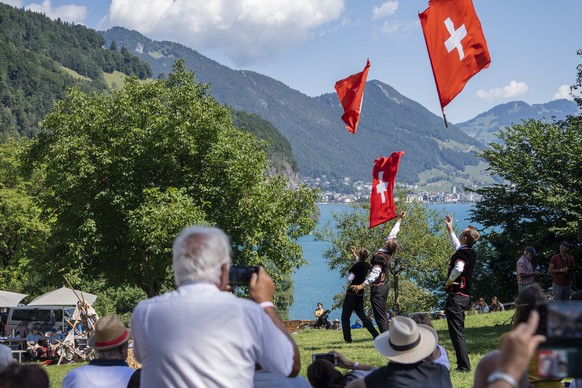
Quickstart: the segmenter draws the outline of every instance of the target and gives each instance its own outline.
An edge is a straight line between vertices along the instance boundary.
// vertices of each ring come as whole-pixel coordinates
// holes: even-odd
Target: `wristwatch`
[[[518,385],[514,378],[508,374],[502,372],[496,371],[494,372],[488,376],[487,381],[488,385],[498,380],[501,380],[507,383],[513,388],[518,388]]]

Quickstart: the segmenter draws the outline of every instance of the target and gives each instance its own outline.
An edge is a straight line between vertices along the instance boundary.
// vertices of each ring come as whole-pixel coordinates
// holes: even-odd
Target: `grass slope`
[[[363,363],[381,366],[386,364],[386,359],[375,351],[371,335],[364,329],[352,330],[353,343],[349,344],[344,343],[341,331],[306,329],[293,336],[300,349],[302,366],[301,375],[306,376],[306,371],[311,361],[311,354],[320,353],[336,350],[340,352],[350,359]],[[466,319],[466,336],[471,364],[473,369],[470,373],[450,372],[454,388],[472,387],[474,371],[480,359],[487,353],[497,348],[499,336],[511,329],[510,320],[513,314],[513,310],[510,311],[480,315],[469,315]],[[456,365],[454,351],[448,335],[446,320],[438,320],[433,322],[439,336],[439,343],[447,349],[453,369]],[[73,368],[84,364],[77,364],[47,367],[52,387],[60,387],[63,379],[67,372]]]

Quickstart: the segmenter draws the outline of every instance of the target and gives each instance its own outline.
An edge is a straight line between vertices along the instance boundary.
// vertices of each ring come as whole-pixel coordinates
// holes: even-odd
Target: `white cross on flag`
[[[442,109],[451,102],[456,95],[461,92],[468,80],[482,69],[488,67],[491,61],[487,45],[480,22],[477,16],[471,0],[430,0],[428,8],[419,15],[428,51]]]
[[[370,198],[370,229],[382,223],[390,220],[396,217],[396,213],[393,195],[395,179],[397,174],[400,159],[405,151],[393,152],[389,158],[383,157],[375,160],[373,171],[372,190]]]

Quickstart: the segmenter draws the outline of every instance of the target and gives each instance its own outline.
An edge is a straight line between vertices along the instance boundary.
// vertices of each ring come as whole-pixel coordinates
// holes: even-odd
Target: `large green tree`
[[[577,229],[582,215],[582,123],[580,117],[571,117],[563,122],[547,122],[528,120],[501,130],[498,135],[501,142],[491,144],[481,155],[489,164],[491,173],[503,177],[504,183],[477,190],[484,198],[476,205],[471,217],[487,229],[482,238],[488,252],[488,266],[494,275],[484,279],[486,287],[499,290],[506,299],[514,296],[517,289],[514,273],[516,260],[527,245],[532,245],[542,254],[534,260],[534,265],[547,266],[549,262],[548,256],[556,251],[560,241],[567,240],[573,243],[577,242]],[[537,279],[545,286],[549,285],[550,276]]]
[[[423,311],[432,310],[441,305],[444,299],[444,282],[452,249],[443,221],[444,214],[428,209],[423,203],[405,201],[405,194],[401,191],[397,205],[398,209],[407,213],[398,235],[399,246],[391,267],[389,277],[390,290],[388,304],[400,304],[405,311]],[[369,204],[356,204],[349,211],[333,214],[336,225],[335,232],[330,223],[317,232],[317,237],[331,243],[323,254],[331,269],[339,269],[347,278],[347,272],[355,260],[349,249],[352,245],[358,248],[367,248],[371,254],[381,247],[394,224],[394,220],[369,229]],[[343,291],[335,297],[337,308],[343,297]]]
[[[316,192],[301,186],[291,189],[289,181],[283,176],[266,174],[268,163],[264,144],[248,133],[234,127],[229,109],[217,103],[208,93],[208,86],[196,82],[193,73],[187,71],[182,61],[178,61],[167,78],[146,82],[130,79],[122,89],[109,95],[85,93],[73,88],[41,124],[44,131],[33,141],[28,161],[32,171],[41,170],[44,176],[42,202],[48,217],[54,219],[49,252],[54,262],[53,278],[66,274],[75,278],[102,277],[109,286],[136,285],[150,297],[171,286],[171,242],[182,227],[196,223],[215,225],[223,229],[231,238],[235,264],[265,265],[278,282],[304,261],[296,238],[310,232],[314,225]]]

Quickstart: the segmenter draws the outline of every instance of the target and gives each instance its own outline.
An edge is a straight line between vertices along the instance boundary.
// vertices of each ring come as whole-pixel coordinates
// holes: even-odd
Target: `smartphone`
[[[333,353],[319,353],[317,354],[312,354],[312,362],[317,361],[315,360],[321,359],[326,360],[337,366],[338,364],[338,360]]]
[[[582,301],[553,301],[539,304],[538,309],[541,316],[536,333],[546,335],[547,341],[538,346],[537,356],[538,377],[557,379],[569,377],[582,377],[582,368],[576,367],[582,364]]]
[[[229,272],[229,284],[233,286],[248,286],[250,282],[251,277],[253,273],[258,273],[260,267],[256,266],[231,266]]]

